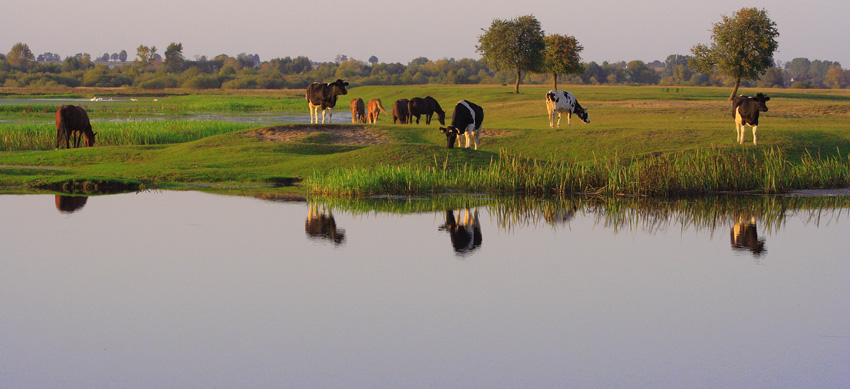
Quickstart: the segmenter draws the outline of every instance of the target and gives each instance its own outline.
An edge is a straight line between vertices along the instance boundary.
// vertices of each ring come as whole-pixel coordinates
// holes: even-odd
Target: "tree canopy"
[[[776,39],[779,35],[776,25],[768,16],[766,11],[753,8],[743,8],[731,16],[723,15],[721,21],[713,25],[711,47],[701,43],[690,49],[694,55],[692,65],[696,70],[706,73],[711,73],[715,67],[722,73],[735,79],[735,87],[730,97],[730,101],[735,96],[742,80],[756,80],[770,68],[774,65],[773,60],[773,54],[778,47]]]
[[[546,72],[552,75],[553,79],[553,89],[557,90],[557,86],[558,74],[580,74],[584,72],[584,67],[581,61],[580,53],[583,49],[576,38],[572,36],[553,34],[544,37],[545,49],[544,63],[543,67]]]
[[[519,86],[524,72],[538,72],[542,69],[544,62],[544,33],[538,20],[532,14],[509,20],[494,19],[489,29],[485,30],[483,35],[479,36],[479,43],[476,47],[476,51],[481,53],[483,61],[486,65],[495,70],[502,71],[512,70],[516,72],[515,93],[519,93]]]

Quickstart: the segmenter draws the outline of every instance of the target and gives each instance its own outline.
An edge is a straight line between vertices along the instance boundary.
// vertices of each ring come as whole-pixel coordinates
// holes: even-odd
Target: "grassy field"
[[[549,88],[541,86],[522,86],[520,95],[512,94],[512,87],[427,85],[423,86],[370,86],[351,88],[349,94],[340,98],[332,126],[307,126],[316,132],[288,141],[264,141],[250,125],[177,119],[153,122],[96,123],[98,148],[52,151],[54,106],[0,104],[0,119],[11,122],[0,126],[0,187],[36,187],[71,181],[102,180],[130,180],[152,187],[169,187],[189,184],[250,186],[288,183],[298,179],[346,181],[376,173],[407,176],[391,186],[378,185],[366,192],[406,192],[400,188],[419,180],[441,180],[422,176],[430,173],[454,180],[458,174],[486,176],[505,187],[510,165],[545,166],[550,170],[540,173],[549,180],[562,180],[566,172],[596,172],[578,180],[602,179],[606,182],[563,187],[565,191],[607,187],[606,193],[672,194],[665,191],[644,190],[662,186],[679,173],[698,178],[674,178],[680,181],[704,179],[704,164],[728,164],[723,174],[734,177],[737,165],[753,177],[743,179],[747,184],[740,187],[697,184],[707,191],[734,190],[781,191],[791,188],[847,185],[846,173],[850,151],[850,90],[741,90],[742,94],[767,93],[770,111],[762,114],[758,146],[754,146],[749,129],[745,145],[738,146],[726,88],[566,86],[590,112],[591,125],[575,120],[570,127],[563,118],[561,128],[549,129],[543,96]],[[392,118],[382,114],[379,124],[356,126],[382,140],[379,144],[358,144],[341,140],[336,134],[351,127],[347,103],[354,98],[381,98],[387,111],[397,98],[434,96],[450,116],[455,102],[464,98],[485,108],[484,133],[479,151],[463,149],[447,150],[438,124],[392,125]],[[145,96],[123,104],[85,103],[91,118],[166,115],[179,117],[208,112],[281,112],[307,114],[307,108],[300,91],[263,91],[258,93]],[[81,98],[96,94],[103,97],[129,98],[127,90],[62,95]],[[535,178],[522,192],[554,194],[561,190],[533,190],[543,178]],[[425,193],[449,190],[453,181],[443,181],[421,191]],[[649,171],[661,178],[646,183],[635,193],[633,181],[644,180]],[[306,182],[291,191],[322,190]],[[799,182],[807,176],[819,176],[817,180]],[[460,186],[454,190],[469,190],[478,186]]]

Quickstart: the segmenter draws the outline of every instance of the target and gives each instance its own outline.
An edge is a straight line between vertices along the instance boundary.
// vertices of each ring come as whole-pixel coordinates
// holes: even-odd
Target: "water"
[[[648,208],[620,204],[584,202],[554,207],[491,203],[467,208],[479,228],[464,228],[467,210],[442,211],[400,214],[341,205],[281,202],[189,192],[146,192],[61,201],[53,195],[0,196],[0,345],[0,387],[698,387],[845,387],[850,380],[850,226],[847,207],[806,208],[764,200],[718,205],[710,210],[687,212],[660,203]]]

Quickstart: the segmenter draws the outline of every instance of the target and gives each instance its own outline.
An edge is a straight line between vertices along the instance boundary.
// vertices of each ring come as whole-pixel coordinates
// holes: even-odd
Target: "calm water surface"
[[[847,208],[779,212],[780,218],[769,222],[749,215],[704,223],[675,212],[661,218],[641,214],[611,217],[614,212],[582,207],[540,216],[508,216],[496,207],[408,214],[323,209],[319,206],[189,192],[147,192],[68,200],[49,195],[0,195],[0,387],[813,387],[846,387],[850,379],[850,228]]]

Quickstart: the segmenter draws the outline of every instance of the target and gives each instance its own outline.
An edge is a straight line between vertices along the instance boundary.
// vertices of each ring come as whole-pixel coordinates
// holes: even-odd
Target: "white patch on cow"
[[[750,124],[745,124],[743,118],[740,113],[741,106],[736,107],[736,113],[735,120],[737,136],[737,141],[739,144],[743,144],[744,140],[745,126]],[[757,125],[749,125],[752,127],[753,135],[753,141],[754,145],[757,145]]]
[[[567,117],[567,125],[571,126],[571,115],[575,109],[576,99],[571,93],[563,91],[551,90],[547,93],[547,112],[548,110],[550,128],[554,128],[556,125],[554,118],[557,113],[557,127],[560,127],[561,115],[562,113],[566,113]],[[554,94],[555,96],[554,100],[549,99],[549,94]]]
[[[481,128],[476,129],[476,116],[474,111],[468,104],[464,99],[458,102],[466,107],[469,111],[472,117],[473,123],[467,126],[464,133],[466,141],[465,147],[469,149],[471,145],[474,140],[474,150],[477,150],[480,142]]]

